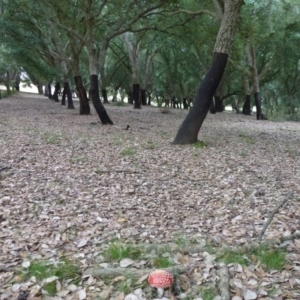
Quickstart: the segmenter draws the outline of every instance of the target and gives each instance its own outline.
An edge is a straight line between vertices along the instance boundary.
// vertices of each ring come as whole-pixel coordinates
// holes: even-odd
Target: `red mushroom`
[[[157,288],[158,296],[161,297],[162,297],[164,293],[164,289],[170,287],[173,283],[173,275],[168,272],[164,270],[156,270],[149,274],[148,281],[151,286]]]

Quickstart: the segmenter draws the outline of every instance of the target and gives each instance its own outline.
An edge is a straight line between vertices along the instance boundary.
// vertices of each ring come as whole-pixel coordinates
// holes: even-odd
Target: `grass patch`
[[[67,259],[63,258],[58,264],[54,265],[51,263],[43,261],[32,261],[29,267],[19,275],[21,278],[28,279],[34,276],[38,280],[36,281],[41,281],[47,278],[54,276],[58,277],[58,281],[59,280],[73,279],[79,281],[80,279],[79,269],[77,265]],[[50,296],[54,296],[56,293],[56,280],[45,284],[43,288]]]
[[[114,106],[121,107],[127,106],[127,104],[125,102],[121,101],[117,101],[115,102],[111,102]]]
[[[135,154],[135,152],[133,148],[126,148],[128,149],[124,149],[121,153],[122,155],[127,156],[131,156]]]
[[[157,268],[166,268],[170,266],[171,264],[168,258],[167,257],[159,256],[155,258],[154,258],[153,262],[153,266]]]
[[[120,243],[111,243],[104,256],[106,257],[106,259],[119,262],[120,261],[125,258],[129,258],[134,260],[140,258],[141,254],[142,254],[140,249],[137,249],[129,246],[118,244]]]
[[[243,134],[242,133],[237,136],[240,137],[243,141],[244,142],[248,144],[255,144],[256,142],[255,138],[249,135]]]
[[[200,294],[203,299],[204,300],[212,300],[218,295],[218,291],[217,291],[216,287],[214,287],[206,286],[201,289]]]
[[[193,144],[193,146],[195,149],[199,149],[204,148],[209,146],[204,142],[199,140],[197,142]]]
[[[228,249],[218,256],[217,260],[222,261],[228,264],[231,263],[238,263],[242,265],[248,265],[252,263],[256,263],[260,261],[264,269],[268,271],[273,270],[281,270],[285,263],[286,250],[282,249],[268,249],[264,244],[260,248],[247,251],[242,249],[237,251],[232,251]]]

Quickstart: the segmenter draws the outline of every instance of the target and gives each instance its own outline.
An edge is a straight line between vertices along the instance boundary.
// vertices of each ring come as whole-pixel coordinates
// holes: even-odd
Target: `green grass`
[[[204,142],[199,140],[197,142],[193,144],[193,146],[195,149],[199,149],[204,148],[209,146]]]
[[[141,254],[141,250],[126,245],[122,245],[118,243],[111,243],[104,256],[106,257],[106,259],[119,262],[120,261],[125,258],[136,259],[140,258]]]
[[[122,101],[121,101],[117,101],[115,102],[111,102],[114,106],[123,107],[128,105],[124,102]]]
[[[166,268],[170,266],[171,265],[170,261],[167,257],[159,256],[155,258],[154,258],[153,262],[153,266],[156,268]]]
[[[255,138],[249,135],[248,135],[241,133],[237,136],[239,137],[243,140],[242,141],[246,143],[247,144],[255,144],[256,142]]]
[[[211,287],[207,286],[208,287],[203,287],[201,291],[200,290],[200,294],[203,299],[204,300],[213,300],[218,294],[218,292],[215,287]]]
[[[133,148],[126,148],[128,149],[124,149],[121,153],[122,155],[127,156],[131,156],[135,154],[135,152]]]
[[[285,259],[286,253],[284,249],[269,249],[263,244],[260,248],[251,250],[250,251],[246,251],[242,249],[237,251],[232,251],[228,249],[224,251],[221,255],[218,256],[217,260],[222,261],[228,264],[231,263],[238,263],[242,265],[247,265],[251,264],[256,263],[260,261],[265,270],[269,271],[272,270],[281,270],[285,263]]]
[[[24,279],[28,279],[34,276],[38,281],[42,281],[44,279],[54,276],[58,277],[58,280],[67,279],[71,279],[78,280],[80,277],[79,272],[79,268],[72,262],[66,259],[62,259],[56,266],[48,262],[42,261],[32,261],[29,267],[23,272],[19,275]],[[55,281],[47,283],[42,287],[48,294],[52,296],[56,294],[56,283]]]

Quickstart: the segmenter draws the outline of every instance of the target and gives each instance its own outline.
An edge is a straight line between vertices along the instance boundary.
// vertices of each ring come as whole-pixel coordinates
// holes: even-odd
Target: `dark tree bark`
[[[68,102],[68,107],[66,108],[71,109],[75,109],[72,96],[72,92],[70,88],[69,82],[64,82],[64,89],[63,93],[67,96]]]
[[[216,110],[214,100],[213,98],[210,105],[210,113],[212,114],[216,114]]]
[[[75,76],[74,77],[76,88],[77,93],[79,98],[80,106],[80,115],[88,115],[90,114],[90,110],[89,99],[88,101],[86,90],[84,86],[82,81],[82,77],[79,75]]]
[[[134,108],[137,109],[141,109],[140,92],[140,88],[139,84],[133,84],[133,94]]]
[[[261,105],[261,100],[260,93],[258,92],[256,93],[254,93],[254,97],[256,108],[256,114],[257,120],[261,120],[263,119]]]
[[[245,101],[243,107],[243,111],[242,109],[243,114],[247,115],[251,115],[251,97],[250,95],[246,95],[245,97]]]
[[[44,89],[44,96],[47,97],[48,97],[49,93],[48,85],[47,87],[45,84]]]
[[[215,108],[216,112],[223,112],[225,109],[223,102],[220,96],[219,95],[215,95],[214,97],[215,103]]]
[[[53,95],[52,97],[51,84],[48,84],[48,98],[51,99],[52,99]]]
[[[190,110],[184,121],[179,129],[174,141],[175,144],[186,144],[195,143],[197,140],[198,133],[206,117],[208,112],[215,92],[219,84],[226,66],[228,55],[224,53],[214,53],[213,60],[211,66],[199,88],[193,106]]]
[[[188,109],[189,107],[187,101],[187,99],[185,98],[183,98],[183,105],[184,109]]]
[[[141,104],[143,105],[147,105],[147,101],[146,90],[142,89],[140,90],[141,96]]]
[[[110,103],[108,102],[107,91],[106,89],[102,89],[101,92],[102,92],[103,102],[106,104]]]
[[[100,119],[102,124],[105,125],[109,125],[107,124],[113,125],[113,123],[109,117],[105,109],[100,100],[99,92],[98,77],[97,75],[90,75],[90,94],[93,104]]]
[[[224,0],[224,11],[220,27],[214,49],[213,59],[210,67],[204,79],[199,88],[193,105],[180,127],[174,140],[174,144],[189,144],[197,142],[198,133],[206,117],[210,107],[211,102],[218,86],[219,85],[225,69],[228,58],[228,53],[230,52],[236,26],[243,0]]]
[[[53,99],[55,102],[59,102],[58,95],[58,94],[60,90],[61,89],[60,84],[58,81],[55,85],[55,90],[53,95]]]
[[[129,104],[133,104],[133,91],[129,91],[128,94],[128,102]]]
[[[151,97],[151,93],[148,93],[148,100],[147,105],[150,106],[151,104],[151,99],[152,101]]]
[[[62,96],[61,105],[64,106],[66,105],[66,91],[64,88]]]
[[[20,91],[20,85],[21,79],[20,78],[20,74],[17,74],[15,82],[15,87],[16,91]]]

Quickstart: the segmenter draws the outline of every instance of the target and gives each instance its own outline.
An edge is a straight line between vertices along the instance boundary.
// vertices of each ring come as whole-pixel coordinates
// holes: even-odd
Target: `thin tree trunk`
[[[51,84],[48,84],[47,88],[48,86],[48,98],[51,99],[52,99],[53,95],[52,97]]]
[[[216,114],[216,110],[214,100],[213,98],[210,105],[210,113],[212,114]]]
[[[92,99],[93,104],[100,119],[102,124],[105,125],[106,125],[108,124],[113,125],[113,123],[109,117],[105,109],[100,100],[99,93],[98,76],[96,75],[90,75],[90,95]]]
[[[140,90],[141,94],[141,104],[143,105],[147,105],[147,101],[146,90],[144,89],[142,89]]]
[[[140,88],[139,84],[133,84],[133,94],[134,108],[137,109],[141,109],[140,92]]]
[[[69,82],[64,82],[64,89],[63,93],[67,96],[68,102],[68,107],[66,108],[71,109],[75,109],[73,101],[72,94],[70,87]]]
[[[64,87],[63,91],[61,103],[62,106],[66,106],[66,91]]]
[[[58,81],[55,85],[55,90],[53,95],[53,99],[55,102],[59,102],[58,94],[60,90],[61,89],[60,84]]]
[[[225,110],[223,102],[221,99],[221,96],[220,95],[216,95],[216,93],[214,97],[215,101],[215,106],[216,112],[223,112]]]
[[[243,0],[224,0],[224,11],[214,50],[213,59],[210,67],[205,77],[198,90],[193,107],[190,110],[178,131],[173,144],[189,144],[197,142],[198,133],[208,113],[212,99],[221,80],[225,69],[228,58],[228,53],[230,52],[236,26]]]
[[[106,104],[110,103],[108,102],[107,91],[106,89],[105,89],[100,90],[102,91],[103,102]]]
[[[251,115],[251,95],[245,95],[245,100],[243,108],[243,114],[247,115]]]
[[[90,114],[90,110],[89,99],[88,101],[86,90],[84,86],[82,81],[82,77],[80,75],[76,75],[75,77],[74,75],[75,86],[76,84],[76,90],[79,98],[80,106],[80,115],[88,115]]]

